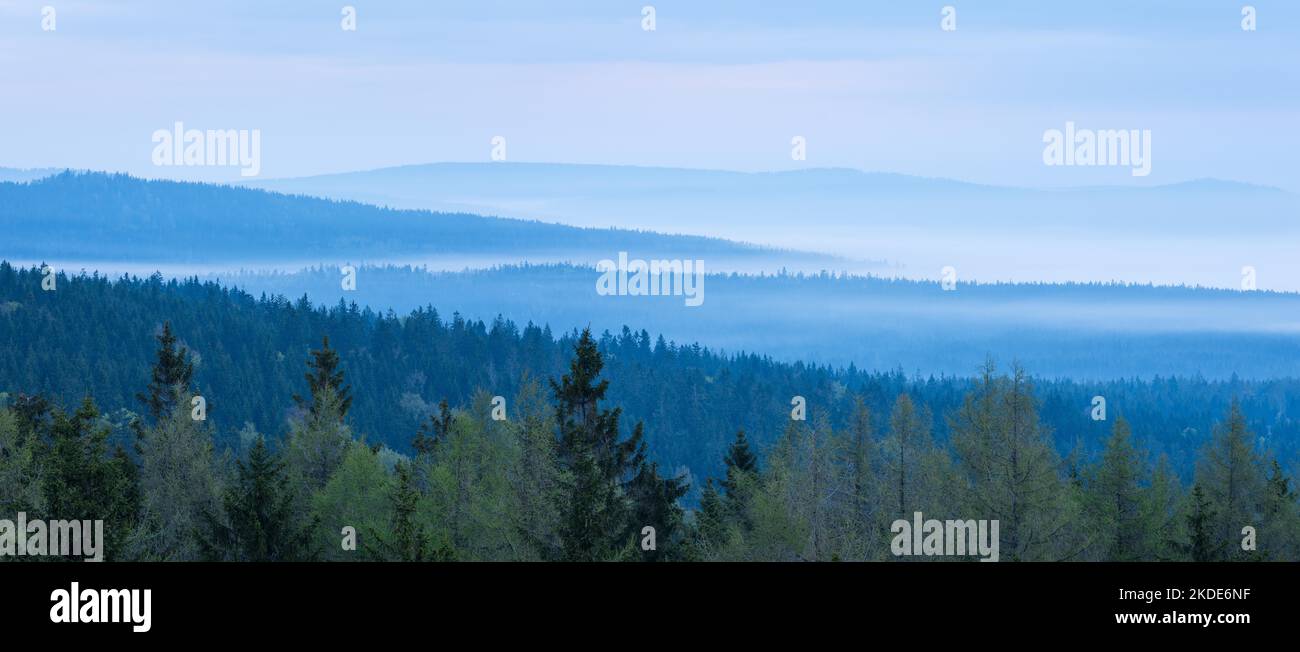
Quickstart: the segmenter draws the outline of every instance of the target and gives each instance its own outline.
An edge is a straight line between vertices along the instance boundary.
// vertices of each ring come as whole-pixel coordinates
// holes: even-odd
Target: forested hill
[[[315,267],[292,273],[216,274],[211,280],[235,285],[256,294],[307,295],[315,302],[333,305],[342,299],[380,310],[393,309],[401,313],[429,304],[445,312],[456,310],[468,318],[531,320],[565,331],[586,326],[616,332],[627,324],[672,338],[730,352],[755,351],[782,360],[916,372],[965,376],[977,370],[987,356],[1019,360],[1038,376],[1080,379],[1170,376],[1261,379],[1296,375],[1300,349],[1300,294],[1124,284],[962,284],[948,293],[937,282],[832,274],[711,274],[705,279],[702,305],[687,306],[681,297],[610,297],[593,291],[598,274],[588,267],[557,264],[500,266],[488,269],[450,272],[399,266],[359,266],[355,289],[342,290],[338,267]]]
[[[442,257],[481,258],[510,261],[543,259],[592,261],[613,257],[622,249],[646,256],[727,259],[830,260],[823,256],[766,249],[718,239],[603,228],[584,228],[467,214],[389,209],[347,201],[336,201],[219,185],[146,180],[118,174],[66,172],[25,183],[0,183],[0,221],[6,225],[5,255],[9,260],[211,264],[354,263]]]
[[[305,393],[305,360],[325,335],[339,352],[354,399],[349,416],[359,436],[407,452],[419,426],[445,397],[452,405],[467,405],[476,389],[505,397],[511,406],[524,378],[542,381],[558,376],[571,356],[576,333],[553,333],[545,325],[474,321],[424,308],[405,315],[377,313],[344,303],[328,308],[277,297],[256,297],[212,283],[57,275],[53,291],[43,291],[41,271],[0,263],[0,393],[44,393],[68,406],[91,394],[123,432],[131,411],[142,409],[135,397],[148,384],[158,333],[165,320],[195,355],[194,385],[205,398],[219,446],[232,445],[246,420],[273,437],[282,434],[296,394]],[[789,422],[792,396],[806,398],[809,422],[841,426],[849,421],[856,397],[863,397],[881,433],[893,402],[904,391],[931,410],[936,440],[947,439],[946,416],[956,409],[971,382],[964,378],[908,378],[905,374],[780,363],[757,355],[722,356],[692,344],[673,344],[643,331],[626,330],[600,337],[611,403],[624,409],[624,428],[643,420],[652,454],[669,470],[689,469],[695,479],[720,475],[725,448],[742,427],[764,452]],[[1300,380],[1249,381],[1182,378],[1080,384],[1041,380],[1035,384],[1043,418],[1061,452],[1095,455],[1111,424],[1089,418],[1092,396],[1105,396],[1111,415],[1123,415],[1132,423],[1135,441],[1155,455],[1166,453],[1185,479],[1213,424],[1222,420],[1232,398],[1237,396],[1260,446],[1284,461],[1294,460],[1300,433]]]

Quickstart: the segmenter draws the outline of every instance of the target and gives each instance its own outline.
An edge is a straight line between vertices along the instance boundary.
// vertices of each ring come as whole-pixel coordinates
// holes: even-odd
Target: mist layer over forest
[[[567,265],[540,265],[457,272],[436,272],[406,267],[363,267],[357,270],[356,290],[342,290],[338,268],[314,268],[295,273],[239,273],[210,276],[256,294],[306,296],[329,306],[341,300],[400,314],[423,305],[489,322],[497,317],[546,325],[559,332],[585,327],[616,332],[625,326],[647,329],[680,343],[699,343],[719,350],[764,354],[783,360],[928,374],[971,375],[989,355],[1006,360],[1019,359],[1038,375],[1082,379],[1168,376],[1268,378],[1295,375],[1294,360],[1300,352],[1300,296],[1293,294],[1105,284],[958,284],[954,291],[944,291],[939,283],[825,274],[706,275],[702,305],[691,307],[679,296],[601,296],[595,290],[601,274],[592,268]]]

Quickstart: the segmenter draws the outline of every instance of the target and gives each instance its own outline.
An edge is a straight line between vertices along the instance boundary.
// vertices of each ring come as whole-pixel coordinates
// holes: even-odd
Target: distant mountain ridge
[[[754,180],[768,187],[853,187],[861,189],[902,189],[906,190],[961,189],[976,191],[1047,192],[1099,190],[1154,190],[1185,187],[1213,187],[1217,189],[1262,190],[1284,193],[1280,188],[1207,177],[1163,184],[1135,186],[1099,185],[1040,188],[969,182],[943,177],[932,177],[840,167],[817,167],[757,172],[685,167],[522,162],[436,162],[294,177],[252,179],[243,184],[255,187],[313,187],[312,180],[347,181],[351,179],[425,179],[436,176],[463,181],[472,181],[490,178],[493,183],[503,183],[502,193],[547,187],[557,180],[598,183],[607,188],[616,183],[624,188],[649,187],[670,180],[680,187],[717,187],[722,184],[744,184]]]
[[[1300,260],[1279,244],[1300,239],[1300,196],[1276,188],[1205,178],[1162,185],[1037,188],[983,185],[951,180],[832,167],[774,172],[738,172],[668,168],[501,162],[415,165],[293,179],[268,179],[249,182],[255,187],[397,207],[464,211],[526,218],[567,225],[630,228],[701,235],[831,254],[851,260],[883,260],[909,278],[933,279],[950,266],[965,280],[1031,282],[1105,281],[1238,287],[1243,266],[1258,269],[1261,288],[1300,290]]]
[[[698,193],[743,193],[763,197],[778,197],[811,193],[832,193],[860,199],[931,198],[937,193],[966,197],[1054,197],[1063,193],[1160,195],[1173,191],[1204,191],[1295,196],[1278,188],[1211,178],[1202,178],[1166,184],[1134,186],[1085,186],[1038,188],[973,183],[946,178],[858,170],[850,168],[814,168],[761,172],[748,172],[706,169],[586,164],[511,162],[474,163],[442,162],[287,178],[249,180],[244,185],[286,192],[378,203],[395,208],[431,208],[447,204],[486,202],[479,207],[508,206],[511,200],[562,200],[591,195],[609,199],[668,194],[687,195]],[[523,216],[535,217],[525,204]]]
[[[830,257],[707,238],[613,229],[583,228],[469,214],[387,209],[361,203],[282,194],[258,189],[186,182],[146,180],[119,174],[65,172],[23,183],[0,183],[0,216],[10,227],[11,240],[5,254],[15,260],[124,261],[204,264],[249,263],[307,264],[481,259],[493,263],[527,260],[565,260],[587,264],[628,251],[639,257],[700,258],[719,263],[763,259],[830,263]]]

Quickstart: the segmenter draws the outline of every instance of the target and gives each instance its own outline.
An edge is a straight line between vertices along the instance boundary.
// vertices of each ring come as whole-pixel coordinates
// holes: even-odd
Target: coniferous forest
[[[892,522],[913,518],[996,518],[1002,561],[1300,560],[1300,512],[1292,469],[1296,381],[1131,380],[1089,384],[1037,378],[1014,361],[990,361],[967,378],[926,377],[794,364],[653,339],[646,331],[553,333],[545,326],[473,322],[425,308],[403,315],[268,296],[257,298],[210,282],[59,275],[51,292],[40,269],[0,264],[0,512],[24,512],[32,518],[105,520],[106,559],[268,561],[315,560],[812,561],[891,560]],[[1093,396],[1107,399],[1100,419]]]
[[[1137,637],[1248,640],[1264,631],[1294,637],[1300,531],[1300,185],[1293,163],[1300,144],[1300,2],[1187,0],[1053,2],[721,1],[207,2],[0,2],[0,124],[0,621],[26,638],[204,642],[326,639],[331,649],[403,633],[426,640],[603,641],[670,646],[711,633],[735,647],[739,630],[806,643],[827,632],[905,648],[1115,636],[1129,650]]]

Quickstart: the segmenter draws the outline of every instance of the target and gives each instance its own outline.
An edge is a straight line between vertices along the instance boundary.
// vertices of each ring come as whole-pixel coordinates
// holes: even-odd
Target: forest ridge
[[[543,328],[442,320],[419,310],[401,319],[344,305],[329,310],[276,297],[259,299],[210,283],[62,276],[56,292],[42,292],[40,270],[0,265],[6,341],[29,344],[6,361],[0,429],[0,506],[40,517],[105,520],[108,559],[677,560],[890,560],[890,523],[922,511],[928,518],[997,519],[1003,560],[1295,560],[1300,527],[1294,481],[1279,461],[1277,432],[1254,432],[1244,406],[1270,393],[1267,385],[1173,380],[1126,391],[1164,392],[1188,405],[1220,390],[1228,400],[1191,452],[1185,480],[1167,454],[1154,455],[1135,441],[1127,401],[1111,398],[1112,416],[1099,424],[1081,407],[1066,412],[1107,431],[1093,455],[1080,445],[1065,454],[1040,412],[1050,401],[1018,364],[1003,373],[990,361],[973,379],[912,379],[778,363],[753,356],[722,358],[699,347],[651,343],[645,332],[595,337],[589,330],[557,340]],[[438,342],[462,348],[443,352],[489,374],[455,379],[472,387],[449,404],[425,389],[383,403],[366,357],[436,351]],[[680,442],[655,424],[693,401],[776,417],[778,431],[756,446],[739,419],[709,422],[715,471],[697,474],[660,463]],[[259,428],[250,421],[222,438],[216,416],[242,400],[266,404],[254,381],[276,373],[202,377],[223,358],[290,370],[284,417]],[[96,385],[120,377],[133,410],[120,430],[96,408]],[[150,359],[127,371],[126,356],[95,355],[93,344],[132,341],[140,324],[150,324]],[[414,427],[374,433],[354,428],[362,404],[378,412],[406,409],[418,415]],[[69,400],[22,376],[19,363],[43,373],[80,371],[81,399]],[[224,347],[193,352],[187,330],[200,322],[220,332]],[[744,404],[763,395],[739,390],[781,382],[805,389],[768,395],[781,409]],[[610,398],[621,383],[629,396],[655,397],[634,419]],[[255,355],[249,346],[279,339],[294,343],[276,355]],[[633,372],[607,373],[606,362],[637,351]],[[728,377],[729,398],[710,401],[698,391]],[[502,416],[493,413],[507,374],[514,376]],[[794,394],[806,399],[807,419],[797,419],[787,406]],[[193,398],[202,396],[215,418],[195,419]],[[352,528],[360,545],[349,551],[340,543],[344,528]],[[59,303],[75,308],[66,326],[58,326]],[[449,376],[456,367],[414,365]],[[699,505],[683,504],[694,485]],[[647,526],[656,545],[645,548]],[[694,379],[675,372],[694,367]]]

